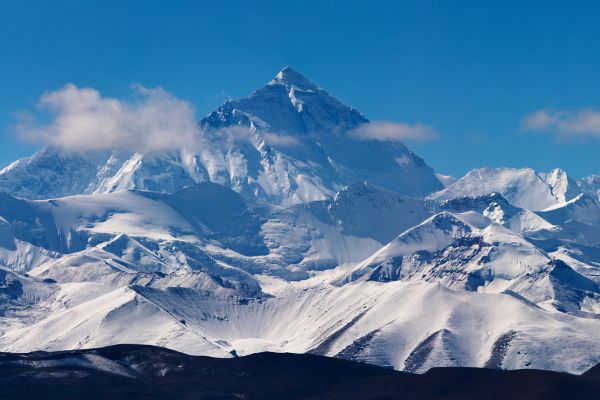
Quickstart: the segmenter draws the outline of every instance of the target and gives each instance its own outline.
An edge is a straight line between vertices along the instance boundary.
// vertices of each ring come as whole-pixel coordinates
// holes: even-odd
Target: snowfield
[[[0,350],[15,352],[88,348],[124,343],[159,345],[191,354],[230,357],[266,351],[320,354],[421,373],[435,366],[472,366],[496,368],[535,368],[581,373],[600,362],[600,202],[596,177],[575,181],[559,168],[545,174],[528,169],[476,169],[458,180],[436,173],[403,145],[348,137],[347,132],[368,121],[359,112],[343,104],[288,67],[265,86],[244,99],[228,101],[200,122],[204,146],[198,154],[177,153],[131,154],[116,152],[76,154],[49,147],[0,171],[0,319]]]

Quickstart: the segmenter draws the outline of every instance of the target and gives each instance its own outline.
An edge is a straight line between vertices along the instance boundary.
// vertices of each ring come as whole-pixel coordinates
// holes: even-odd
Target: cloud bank
[[[20,114],[15,131],[21,138],[38,143],[51,145],[74,151],[86,151],[116,149],[138,151],[158,151],[184,149],[196,146],[199,132],[194,110],[190,103],[176,98],[161,88],[149,89],[139,85],[133,87],[136,95],[132,101],[103,97],[97,90],[90,88],[79,88],[71,83],[59,90],[45,93],[40,97],[38,107],[49,114],[47,121],[39,122],[32,113]]]
[[[398,123],[386,121],[374,121],[368,123],[362,124],[349,132],[350,135],[359,139],[383,141],[418,141],[431,140],[437,137],[435,129],[427,125]]]
[[[539,110],[527,116],[522,122],[523,129],[530,131],[539,131],[553,133],[563,137],[600,137],[600,111],[590,108],[586,108],[574,112],[564,111]]]

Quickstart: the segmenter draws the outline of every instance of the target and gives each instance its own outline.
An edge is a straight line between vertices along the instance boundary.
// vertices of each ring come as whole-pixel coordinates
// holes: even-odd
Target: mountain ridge
[[[44,397],[61,398],[74,395],[91,399],[151,398],[156,399],[191,398],[302,399],[312,398],[327,399],[351,398],[358,399],[394,399],[400,392],[405,399],[446,399],[480,398],[493,400],[517,397],[531,399],[552,399],[575,398],[583,400],[595,398],[600,384],[595,367],[580,376],[545,371],[531,370],[504,371],[489,369],[455,368],[435,368],[421,376],[349,361],[311,355],[264,353],[233,359],[216,359],[205,357],[193,357],[156,347],[135,345],[118,345],[90,350],[49,353],[41,352],[23,354],[0,354],[1,383],[5,395],[24,399]]]
[[[546,174],[532,169],[478,168],[456,181],[437,174],[401,143],[360,139],[348,133],[369,121],[357,111],[343,104],[289,67],[247,98],[228,101],[199,123],[201,150],[137,153],[120,150],[80,154],[49,147],[0,171],[0,350],[16,352],[79,349],[122,343],[158,345],[190,353],[226,357],[264,352],[315,353],[419,373],[441,366],[494,367],[508,369],[532,368],[581,373],[600,361],[600,203],[592,179],[576,181],[560,168]]]
[[[248,197],[288,204],[325,199],[344,186],[361,179],[413,196],[426,194],[443,186],[424,161],[398,142],[383,143],[350,138],[345,133],[369,121],[357,111],[345,105],[292,69],[286,67],[272,81],[245,98],[227,101],[199,122],[199,151],[176,151],[141,153],[126,151],[98,151],[78,154],[47,146],[30,157],[19,160],[0,171],[0,190],[25,198],[40,199],[80,194],[103,193],[126,189],[139,189],[172,193],[186,186],[205,181],[223,184]]]

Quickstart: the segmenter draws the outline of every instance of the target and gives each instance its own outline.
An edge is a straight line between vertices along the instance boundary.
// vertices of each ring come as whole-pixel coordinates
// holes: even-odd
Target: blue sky
[[[129,97],[134,82],[149,87],[161,86],[174,95],[193,103],[200,118],[218,106],[227,96],[240,97],[263,85],[281,68],[288,64],[345,102],[361,110],[369,119],[430,125],[438,132],[435,140],[407,144],[438,171],[459,176],[477,166],[530,166],[541,171],[560,166],[576,177],[600,172],[600,76],[600,2],[506,1],[501,2],[467,1],[344,2],[324,1],[239,1],[217,2],[168,1],[24,1],[0,3],[0,165],[5,165],[18,157],[30,154],[37,146],[19,141],[9,127],[15,123],[15,112],[34,109],[39,97],[46,91],[56,90],[69,83],[98,89],[104,96]],[[523,128],[523,119],[542,109],[541,116],[529,131]]]

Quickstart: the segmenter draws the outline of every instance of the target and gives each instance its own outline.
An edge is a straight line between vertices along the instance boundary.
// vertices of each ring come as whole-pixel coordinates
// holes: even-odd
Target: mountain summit
[[[277,74],[273,80],[269,82],[269,85],[284,85],[290,88],[293,86],[299,89],[304,90],[311,90],[315,91],[319,89],[319,87],[313,83],[307,78],[298,72],[288,66],[286,66]]]
[[[369,121],[358,111],[342,103],[293,69],[285,67],[266,85],[245,98],[227,101],[200,122],[199,151],[139,153],[122,151],[105,151],[79,154],[48,147],[42,149],[30,157],[19,160],[0,171],[0,190],[23,198],[40,199],[79,194],[104,193],[127,189],[140,189],[171,193],[192,184],[208,181],[228,186],[247,198],[258,198],[272,203],[289,204],[328,198],[342,187],[357,181],[365,181],[410,196],[422,196],[443,188],[434,172],[417,156],[400,143],[361,140],[348,136],[347,132]]]
[[[351,107],[345,105],[302,75],[286,66],[265,86],[255,91],[248,97],[237,100],[231,100],[226,102],[202,121],[203,126],[212,128],[226,126],[232,124],[248,124],[251,120],[253,125],[273,133],[302,134],[307,135],[311,134],[320,136],[346,132],[368,121],[363,115]]]
[[[538,368],[580,373],[600,362],[600,207],[597,176],[577,183],[559,168],[545,174],[531,169],[479,168],[443,188],[432,169],[400,142],[360,139],[350,132],[368,121],[364,116],[287,67],[268,83],[245,98],[227,101],[196,125],[198,146],[180,151],[146,152],[108,151],[71,154],[48,146],[0,171],[0,350],[16,352],[100,347],[117,343],[155,344],[192,354],[233,357],[267,350],[325,355],[416,372],[444,366],[473,366],[504,369]],[[94,365],[107,365],[104,361],[86,357]]]

